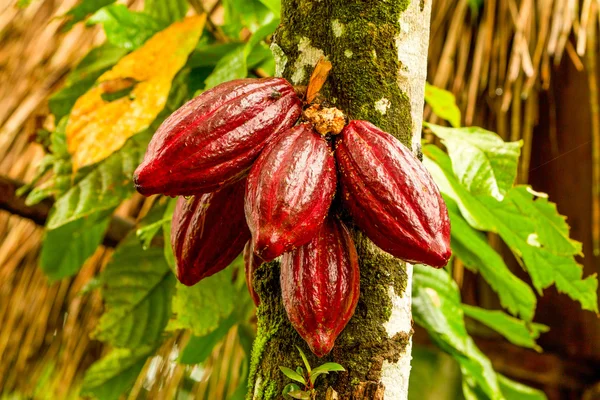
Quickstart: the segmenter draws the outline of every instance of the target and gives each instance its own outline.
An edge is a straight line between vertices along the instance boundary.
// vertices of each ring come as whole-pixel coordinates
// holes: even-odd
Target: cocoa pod
[[[245,267],[245,276],[247,287],[254,304],[258,307],[260,303],[260,298],[254,289],[253,284],[253,274],[256,269],[263,263],[254,253],[251,241],[248,241],[245,246],[243,255]]]
[[[249,174],[245,199],[245,209],[246,217],[252,236],[254,252],[264,260],[268,261],[309,242],[316,233],[326,216],[335,193],[336,179],[335,160],[329,143],[320,135],[314,131],[310,124],[301,124],[287,131],[270,146],[266,148],[254,164]]]
[[[261,79],[240,79],[221,84],[203,93],[185,104],[165,120],[153,136],[143,160],[134,173],[134,181],[137,191],[146,196],[160,193],[171,196],[180,195],[191,195],[212,192],[241,179],[246,175],[252,163],[267,144],[293,125],[301,115],[301,101],[290,84],[284,78],[265,78]]]
[[[329,216],[322,225],[316,236],[307,244],[282,256],[280,280],[284,306],[292,325],[309,346],[314,354],[321,357],[329,353],[333,347],[336,339],[353,315],[359,296],[360,277],[357,253],[352,239],[347,228],[335,217]]]
[[[443,267],[447,262],[451,254],[450,245],[450,224],[446,207],[437,187],[429,173],[409,149],[392,136],[366,121],[351,121],[337,138],[335,153],[340,176],[341,198],[343,205],[350,213],[358,227],[378,246],[396,257],[409,262],[426,264],[436,267]]]
[[[245,184],[245,179],[217,192],[195,196],[189,199],[182,197],[178,199],[173,216],[171,228],[171,243],[177,262],[177,277],[182,284],[189,286],[194,285],[202,279],[212,275],[224,269],[242,252],[244,245],[251,237],[245,220],[243,207]]]

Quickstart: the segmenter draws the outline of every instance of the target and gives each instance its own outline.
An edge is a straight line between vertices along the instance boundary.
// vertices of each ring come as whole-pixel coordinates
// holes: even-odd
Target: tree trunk
[[[317,61],[324,55],[334,66],[322,94],[351,118],[368,120],[395,136],[414,151],[419,152],[422,121],[431,0],[282,0],[282,22],[275,36],[272,48],[277,64],[277,74],[285,77],[295,85],[305,85]],[[340,399],[407,399],[410,368],[412,324],[411,313],[411,286],[412,266],[395,259],[375,246],[355,228],[353,234],[360,258],[361,286],[360,300],[353,318],[339,337],[331,354],[322,359],[317,359],[289,323],[281,299],[278,262],[272,262],[259,267],[254,276],[254,285],[262,300],[257,312],[258,331],[251,362],[249,399],[280,399],[283,387],[291,381],[279,371],[279,366],[294,368],[303,364],[295,346],[299,346],[307,354],[312,367],[327,361],[336,361],[346,368],[346,373],[332,373],[317,380],[317,399],[332,398],[333,389]]]

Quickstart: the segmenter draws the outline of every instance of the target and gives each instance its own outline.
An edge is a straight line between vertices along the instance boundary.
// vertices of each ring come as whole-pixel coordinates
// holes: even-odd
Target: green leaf
[[[288,383],[284,388],[282,392],[282,395],[287,399],[291,397],[288,396],[288,393],[293,392],[300,391],[300,387],[297,384],[293,383]]]
[[[306,382],[303,376],[300,375],[295,371],[287,367],[281,366],[279,368],[284,375],[288,377],[288,378],[298,382],[306,386]]]
[[[275,15],[276,17],[280,16],[281,12],[281,0],[260,0],[260,2],[270,9]]]
[[[508,213],[512,212],[516,215],[528,216],[533,223],[536,237],[534,238],[528,237],[528,241],[533,243],[534,248],[539,245],[543,246],[550,247],[555,254],[560,255],[582,255],[582,244],[570,238],[569,234],[570,228],[566,222],[566,217],[559,214],[557,209],[556,204],[549,202],[547,194],[532,191],[530,187],[526,186],[517,186],[511,190],[502,203],[503,209],[498,211],[498,215],[504,216]]]
[[[574,256],[581,253],[581,244],[570,239],[568,227],[564,222],[564,218],[557,213],[555,204],[548,202],[546,198],[540,197],[534,200],[534,195],[530,188],[525,186],[519,186],[512,189],[501,203],[488,199],[484,201],[494,213],[498,222],[498,232],[513,252],[523,259],[525,268],[531,277],[534,287],[540,292],[554,283],[558,291],[566,294],[574,300],[579,301],[583,309],[598,312],[597,297],[598,282],[595,274],[582,279],[583,271],[581,266],[576,261]],[[562,219],[562,224],[557,222]]]
[[[131,11],[125,5],[117,4],[103,8],[97,12],[88,20],[88,24],[102,23],[108,41],[114,45],[128,50],[132,50],[138,48],[148,39],[156,33],[166,27],[169,24],[158,20],[149,15],[144,13]]]
[[[318,376],[322,374],[328,374],[329,372],[342,371],[346,371],[340,364],[332,362],[328,362],[321,365],[313,369],[310,375],[310,380],[312,383],[314,385]]]
[[[75,69],[67,76],[66,82],[66,86],[51,96],[49,100],[49,106],[56,119],[60,120],[70,112],[76,100],[93,86],[98,77],[117,63],[127,52],[127,50],[109,43],[104,44],[91,50],[79,63]]]
[[[581,245],[569,238],[569,230],[563,216],[559,215],[554,204],[547,201],[546,195],[535,192],[528,186],[518,186],[510,190],[501,202],[490,196],[474,196],[459,183],[452,171],[451,163],[448,156],[435,146],[424,146],[423,151],[425,156],[424,163],[436,182],[442,193],[456,202],[463,216],[471,226],[477,229],[498,233],[519,260],[523,260],[523,265],[531,277],[534,287],[540,292],[554,283],[559,291],[566,294],[574,300],[579,301],[584,309],[597,312],[597,279],[595,274],[582,279],[583,270],[573,257],[581,252]]]
[[[74,70],[70,72],[66,79],[67,85],[71,85],[77,82],[92,76],[98,77],[104,72],[112,67],[124,56],[128,53],[127,50],[109,43],[105,43],[92,49],[78,64]]]
[[[35,187],[30,191],[25,200],[25,204],[28,206],[32,206],[37,204],[48,198],[52,197],[54,193],[54,189],[46,182],[39,187]]]
[[[162,249],[153,247],[145,251],[132,231],[119,245],[101,276],[103,287],[102,293],[106,308],[93,334],[96,339],[107,342],[116,347],[136,348],[140,346],[153,344],[158,342],[171,315],[171,301],[175,280],[168,267],[162,253]]]
[[[257,46],[264,38],[275,30],[280,20],[276,19],[268,22],[254,33],[244,46],[236,46],[227,54],[220,59],[211,74],[206,80],[206,89],[209,89],[219,84],[227,81],[246,77],[248,73],[248,65],[247,60]],[[251,61],[254,63],[258,63],[265,59],[266,53]]]
[[[296,346],[297,349],[300,355],[307,370],[310,376],[311,370],[311,368],[306,356],[300,347]]]
[[[467,347],[466,343],[468,336],[463,319],[463,313],[460,307],[460,297],[458,289],[448,273],[444,270],[427,269],[419,265],[415,265],[413,294],[415,298],[413,302],[413,310],[415,314],[415,321],[431,332],[437,333],[448,345],[462,353],[467,353]]]
[[[518,382],[512,380],[500,374],[497,374],[498,379],[502,393],[507,400],[546,400],[547,398],[545,394],[541,391],[522,384]]]
[[[238,47],[219,60],[213,72],[206,80],[206,90],[214,87],[221,83],[235,79],[243,78],[247,76],[247,68],[245,47]]]
[[[501,399],[502,397],[496,375],[488,358],[478,349],[466,330],[460,300],[460,296],[458,288],[447,272],[442,269],[438,270],[420,265],[414,265],[413,295],[413,315],[415,322],[425,328],[434,342],[443,350],[449,353],[459,362],[463,376],[463,384],[466,388],[465,395],[471,390],[478,389],[490,399]]]
[[[256,69],[260,69],[261,70],[268,76],[275,76],[276,70],[276,64],[272,53],[271,56],[265,60],[255,67]]]
[[[77,23],[83,20],[88,16],[100,9],[115,2],[117,0],[82,0],[79,4],[70,9],[63,17],[69,18],[63,28],[65,32],[69,30]]]
[[[163,218],[164,221],[162,226],[164,243],[164,248],[163,248],[165,260],[166,260],[172,272],[177,276],[177,269],[176,260],[174,254],[172,250],[171,241],[171,222],[175,207],[177,202],[177,198],[173,198],[168,201]]]
[[[47,229],[56,229],[64,225],[100,212],[112,212],[121,202],[132,194],[134,190],[132,179],[134,170],[141,161],[146,148],[147,141],[136,135],[124,145],[122,149],[114,153],[98,165],[86,176],[61,197],[56,202],[47,223]]]
[[[164,216],[168,203],[165,198],[161,198],[157,204],[155,204],[145,217],[140,222],[136,231],[136,235],[141,242],[144,250],[149,248],[153,239],[160,230],[165,222],[171,221],[171,217],[166,218]]]
[[[81,392],[81,396],[92,396],[100,400],[118,400],[122,394],[130,390],[143,367],[147,359],[153,352],[155,348],[148,346],[145,346],[134,349],[114,349],[103,358],[93,364],[86,372],[83,381]]]
[[[273,20],[276,16],[265,5],[258,0],[225,0],[222,2],[225,13],[224,17],[225,21],[223,29],[227,35],[238,40],[242,29],[246,27],[252,32],[256,32],[259,28]]]
[[[273,33],[276,29],[280,22],[279,18],[273,18],[264,24],[260,26],[249,39],[246,46],[246,54],[249,55],[252,50],[263,40],[269,35]]]
[[[98,72],[80,80],[70,85],[63,88],[51,96],[49,100],[49,107],[52,114],[54,114],[57,119],[60,119],[69,114],[77,99],[89,90],[94,84],[97,78],[101,75],[103,71],[98,71]]]
[[[49,147],[51,152],[44,157],[38,168],[38,172],[30,184],[24,186],[19,190],[18,195],[31,191],[27,197],[25,203],[29,206],[36,204],[48,197],[58,197],[67,191],[71,186],[72,166],[70,156],[67,150],[66,142],[66,138],[64,130],[66,125],[66,118],[63,118],[58,124],[56,130],[50,134],[50,143]],[[32,188],[40,178],[48,172],[48,168],[52,168],[52,176],[38,187]]]
[[[188,2],[185,0],[144,0],[144,12],[156,19],[162,21],[167,25],[182,19],[185,17],[188,9]]]
[[[461,121],[461,114],[460,110],[456,104],[455,96],[450,92],[432,85],[426,82],[425,91],[425,100],[431,107],[434,113],[439,117],[449,122],[454,127],[460,127]]]
[[[435,145],[424,145],[422,149],[424,156],[423,163],[434,179],[442,194],[454,200],[457,204],[462,215],[473,228],[484,231],[496,231],[493,214],[487,208],[480,200],[483,196],[474,196],[460,183],[452,168],[452,163],[448,155]]]
[[[431,124],[426,125],[433,133],[441,139],[443,144],[447,147],[449,155],[452,161],[452,167],[462,185],[474,195],[489,195],[500,200],[513,185],[516,175],[522,142],[504,142],[496,133],[476,127],[460,128],[449,128]]]
[[[158,233],[162,227],[164,223],[171,220],[163,218],[157,221],[148,224],[136,230],[136,235],[141,242],[142,242],[142,246],[145,251],[150,247],[151,243],[154,238]]]
[[[232,282],[232,268],[229,268],[203,280],[191,287],[178,283],[176,287],[176,293],[173,299],[173,308],[176,318],[169,323],[169,329],[190,329],[195,336],[204,336],[217,328],[223,319],[230,315],[234,308],[234,302],[237,302],[237,291]]]
[[[43,241],[40,259],[40,267],[52,282],[73,275],[77,273],[86,260],[93,254],[100,243],[101,243],[109,223],[110,219],[106,217],[106,213],[96,213],[88,216],[88,218],[76,220],[66,224],[62,225],[56,229],[46,231]]]
[[[259,43],[251,52],[248,56],[247,61],[247,65],[249,70],[256,68],[262,64],[266,63],[269,59],[273,59],[272,53],[270,49],[267,45],[263,43]]]
[[[510,316],[500,311],[494,311],[463,304],[462,308],[465,314],[472,319],[476,320],[501,334],[512,343],[519,346],[534,349],[540,353],[542,349],[537,344],[535,340],[539,337],[542,332],[546,332],[550,329],[545,325],[534,323],[530,323]]]
[[[412,348],[411,357],[411,366],[408,396],[408,400],[453,400],[462,399],[462,376],[459,364],[448,354],[433,346],[421,346],[417,343],[414,343]],[[435,379],[431,378],[435,375]]]
[[[327,362],[313,369],[313,372],[317,372],[324,371],[330,372],[345,371],[344,367],[337,363],[331,362]]]
[[[472,228],[462,217],[455,202],[449,198],[445,198],[451,222],[451,236],[452,240],[451,247],[454,255],[460,259],[469,270],[480,273],[498,295],[502,306],[511,313],[529,321],[533,319],[537,301],[535,294],[529,285],[521,280],[511,272],[500,255],[488,244],[486,237]]]
[[[40,161],[36,168],[36,172],[34,176],[29,183],[23,185],[16,190],[16,195],[20,197],[30,192],[33,188],[36,183],[51,170],[56,162],[60,161],[55,155],[51,154],[46,154]],[[30,203],[25,202],[29,206],[36,204],[40,201],[49,196],[45,196],[38,200],[30,200]]]
[[[188,64],[191,68],[210,66],[215,66],[223,57],[237,49],[245,47],[245,43],[239,42],[229,42],[227,43],[218,43],[206,45],[206,44],[194,51],[190,56]]]
[[[199,364],[205,361],[212,352],[214,348],[226,335],[230,330],[239,320],[239,316],[234,312],[229,317],[222,321],[216,329],[204,336],[192,336],[183,351],[181,356],[178,361],[182,364]]]

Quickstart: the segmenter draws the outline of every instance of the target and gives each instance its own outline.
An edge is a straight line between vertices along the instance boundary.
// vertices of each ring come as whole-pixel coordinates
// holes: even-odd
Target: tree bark
[[[322,94],[351,118],[368,120],[395,136],[419,154],[422,121],[431,0],[282,0],[282,22],[275,35],[272,49],[276,60],[277,72],[295,85],[305,85],[317,61],[323,56],[331,62],[333,67]],[[395,259],[375,246],[360,231],[352,229],[360,260],[361,282],[360,299],[353,318],[339,337],[331,354],[319,360],[315,357],[289,323],[281,299],[278,262],[270,262],[258,268],[254,276],[254,285],[262,301],[257,311],[258,331],[251,362],[249,399],[279,399],[285,385],[291,381],[279,371],[279,365],[295,369],[303,364],[295,346],[299,346],[307,355],[313,367],[327,361],[335,361],[345,367],[347,372],[330,374],[317,380],[317,399],[331,398],[332,388],[340,399],[407,399],[410,368],[412,324],[411,313],[411,288],[412,266]]]

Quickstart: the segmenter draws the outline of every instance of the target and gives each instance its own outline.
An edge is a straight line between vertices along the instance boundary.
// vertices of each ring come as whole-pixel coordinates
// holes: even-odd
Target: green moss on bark
[[[302,56],[298,44],[307,39],[312,47],[321,50],[333,66],[329,80],[323,90],[324,95],[353,119],[366,119],[393,134],[406,144],[410,141],[412,127],[411,122],[409,98],[398,88],[397,75],[401,67],[395,40],[399,34],[399,20],[402,13],[408,6],[409,0],[383,1],[370,1],[366,0],[351,2],[344,0],[315,1],[297,0],[283,1],[282,14],[282,24],[276,33],[276,42],[288,59],[284,76],[291,80],[297,73],[293,67],[296,60]],[[306,84],[313,67],[305,64],[302,82],[293,82],[297,84]],[[377,103],[382,104],[378,110]]]
[[[282,302],[279,281],[279,265],[276,261],[261,265],[254,273],[254,286],[261,299],[261,303],[257,310],[257,336],[253,346],[250,369],[248,399],[261,399],[267,400],[280,398],[284,386],[288,383],[288,379],[279,371],[279,366],[287,366],[295,369],[295,365],[301,365],[301,359],[295,347],[295,343],[300,343],[301,339],[288,320]]]

